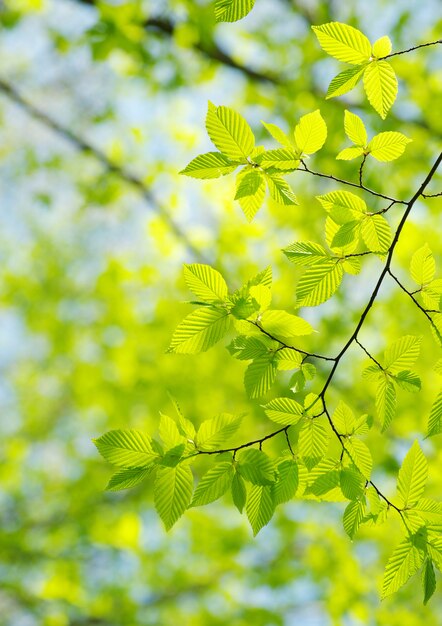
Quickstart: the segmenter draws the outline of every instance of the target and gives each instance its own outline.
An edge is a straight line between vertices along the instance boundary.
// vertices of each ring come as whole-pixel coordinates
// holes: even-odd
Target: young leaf
[[[232,172],[237,168],[239,164],[231,161],[230,159],[223,154],[216,152],[210,152],[198,156],[189,163],[180,173],[181,174],[200,179],[211,179],[226,175]]]
[[[193,354],[206,351],[223,338],[229,329],[230,325],[230,317],[228,311],[222,308],[206,307],[202,307],[197,309],[187,316],[176,328],[171,341],[169,352]]]
[[[327,252],[321,245],[314,242],[295,242],[283,250],[283,252],[289,260],[298,265],[303,266],[309,266],[330,258]]]
[[[303,414],[303,407],[296,401],[290,398],[283,397],[273,399],[263,407],[268,418],[276,423],[283,425],[292,425],[298,423]]]
[[[373,108],[378,112],[382,119],[385,119],[386,115],[393,104],[396,98],[398,90],[398,82],[394,70],[388,62],[384,61],[373,61],[367,67],[364,73],[364,87],[368,99]]]
[[[264,169],[273,168],[287,172],[293,171],[298,167],[300,162],[299,157],[293,149],[276,149],[265,151],[256,158],[256,162]]]
[[[320,196],[316,196],[316,198],[334,221],[338,224],[342,224],[354,220],[359,220],[363,218],[367,210],[367,206],[364,200],[352,193],[347,191],[335,191]]]
[[[365,484],[365,479],[355,466],[353,466],[343,468],[340,472],[340,485],[343,495],[350,500],[355,500],[359,498],[363,495]]]
[[[216,106],[209,102],[206,120],[206,127],[210,138],[215,146],[226,156],[234,161],[245,162],[247,158],[251,153],[254,147],[254,137],[252,131],[244,118],[235,111],[227,107],[221,106]]]
[[[344,126],[345,132],[347,136],[356,146],[360,146],[364,147],[367,143],[367,132],[364,124],[361,118],[355,114],[345,109],[344,116]]]
[[[265,195],[265,181],[263,175],[257,171],[252,171],[242,175],[241,172],[238,176],[238,180],[236,194],[234,199],[239,201],[241,207],[248,221],[251,221],[261,207],[263,203]]]
[[[303,424],[299,433],[298,446],[298,451],[308,469],[310,469],[319,463],[324,456],[327,450],[329,437],[328,432],[323,424],[317,418],[313,419],[307,419]]]
[[[249,398],[257,398],[266,394],[273,384],[275,380],[277,371],[277,363],[272,354],[268,355],[255,359],[248,367],[245,373],[244,380],[244,384]]]
[[[424,491],[428,475],[428,464],[417,441],[415,441],[406,456],[399,471],[398,478],[398,492],[402,502],[402,508],[413,508],[419,501]]]
[[[333,295],[341,283],[343,275],[343,270],[341,264],[333,260],[325,260],[312,266],[307,269],[298,282],[296,290],[296,304],[298,307],[303,306],[316,306],[325,301]]]
[[[152,472],[154,465],[143,469],[138,467],[130,468],[123,468],[117,471],[110,479],[106,487],[106,491],[116,491],[131,488],[145,480]]]
[[[343,523],[344,529],[348,536],[353,539],[358,530],[361,523],[364,517],[365,513],[365,503],[361,500],[352,500],[348,505],[345,510],[343,518]]]
[[[233,477],[231,488],[232,493],[232,497],[234,504],[240,513],[242,513],[246,502],[247,493],[246,492],[246,487],[243,479],[240,474],[236,471]]]
[[[373,215],[369,216],[366,216],[361,225],[361,235],[368,249],[373,252],[386,253],[391,245],[392,237],[391,229],[386,219],[380,215]]]
[[[309,335],[314,332],[312,326],[305,320],[298,316],[290,314],[283,310],[267,310],[262,315],[260,319],[260,323],[263,329],[273,336],[287,338]]]
[[[215,18],[217,22],[235,22],[245,17],[252,9],[255,3],[255,0],[216,0],[215,5]]]
[[[375,402],[377,415],[381,422],[382,426],[382,433],[388,428],[392,421],[395,413],[396,405],[396,392],[394,384],[385,376],[378,379],[379,381],[377,389]]]
[[[184,437],[180,433],[177,426],[176,422],[171,418],[166,415],[161,414],[160,420],[159,431],[160,436],[163,443],[166,449],[170,449],[175,447],[185,442]]]
[[[405,370],[400,372],[393,376],[394,380],[400,388],[410,392],[415,392],[421,390],[421,380],[415,373]]]
[[[371,155],[373,157],[379,161],[383,162],[395,160],[405,152],[406,145],[412,141],[400,132],[386,131],[388,132],[382,132],[374,136],[367,146],[367,149]]]
[[[298,470],[298,466],[295,460],[291,459],[286,459],[278,464],[278,471],[279,477],[277,482],[272,485],[272,495],[275,506],[287,502],[293,498],[297,490],[299,482]]]
[[[363,65],[359,65],[345,70],[341,72],[333,78],[329,85],[326,96],[326,99],[343,95],[353,89],[358,83],[362,77],[366,67],[365,62]]]
[[[227,440],[236,433],[241,423],[243,415],[234,415],[227,413],[221,413],[215,417],[202,422],[197,434],[197,446],[200,450],[207,451],[217,450]]]
[[[411,366],[415,363],[419,355],[422,338],[421,336],[414,336],[408,335],[402,337],[385,350],[384,357],[384,367],[393,373],[399,372],[405,370],[409,370]]]
[[[424,595],[423,604],[426,605],[429,600],[434,593],[436,588],[436,580],[433,565],[431,558],[427,557],[424,563],[422,574],[422,580]]]
[[[345,148],[339,152],[335,159],[339,160],[352,160],[359,157],[364,155],[364,149],[361,147],[354,146],[356,147],[351,147]]]
[[[301,153],[310,155],[318,151],[324,145],[327,135],[327,129],[326,124],[318,109],[311,113],[305,115],[301,117],[299,123],[296,125],[294,133],[296,146]]]
[[[239,453],[237,459],[238,463],[237,470],[244,479],[255,485],[270,485],[275,483],[277,475],[272,460],[263,452],[254,448],[248,448]]]
[[[345,449],[347,450],[352,462],[364,478],[368,480],[370,479],[373,463],[371,454],[369,449],[365,443],[353,437],[345,441]]]
[[[311,26],[318,39],[320,45],[325,52],[338,60],[357,65],[367,62],[371,56],[371,44],[367,37],[357,29],[345,24],[337,22],[332,22],[318,26]]]
[[[210,266],[202,264],[188,264],[184,266],[184,278],[187,286],[195,295],[199,299],[211,303],[223,302],[227,299],[228,289],[227,285],[221,274]]]
[[[438,395],[434,403],[433,403],[428,421],[427,436],[433,436],[442,433],[442,390]]]
[[[384,577],[382,591],[382,599],[393,593],[403,586],[417,571],[420,567],[424,559],[424,553],[412,536],[405,539],[396,547],[387,564]]]
[[[100,454],[109,462],[116,466],[129,468],[138,467],[145,467],[150,465],[158,458],[158,454],[153,450],[151,440],[144,432],[134,429],[127,429],[123,430],[112,430],[93,440]]]
[[[267,174],[266,178],[270,194],[273,200],[280,204],[289,206],[294,205],[299,205],[295,195],[292,190],[288,184],[280,175],[274,174]]]
[[[199,506],[208,504],[216,500],[226,493],[231,486],[234,474],[234,470],[232,462],[227,461],[223,461],[217,463],[203,476],[198,484],[193,496],[191,507]]]
[[[191,501],[193,486],[193,477],[189,466],[180,464],[175,467],[160,467],[157,472],[156,478],[154,484],[154,501],[155,507],[167,530],[171,528],[182,515],[188,507]]]
[[[281,145],[285,148],[288,148],[289,150],[293,150],[294,146],[292,142],[285,132],[276,125],[271,123],[267,123],[263,121],[261,122],[272,137]]]
[[[267,486],[253,485],[249,491],[247,499],[246,510],[247,516],[253,531],[253,535],[256,536],[263,526],[265,526],[269,522],[273,515],[275,508],[272,496],[271,487]]]
[[[378,59],[389,55],[392,49],[392,45],[391,41],[388,36],[383,36],[375,41],[373,45],[372,52],[374,57]]]
[[[332,239],[331,244],[332,249],[337,248],[343,247],[348,245],[359,238],[361,227],[361,222],[358,220],[353,220],[346,223],[340,226],[335,234]]]
[[[410,264],[410,272],[413,279],[420,287],[433,281],[435,270],[435,261],[431,250],[427,244],[425,244],[413,254]]]

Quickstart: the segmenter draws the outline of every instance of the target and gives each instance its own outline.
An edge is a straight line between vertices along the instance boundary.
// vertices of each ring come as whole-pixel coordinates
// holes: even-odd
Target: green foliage
[[[218,22],[234,22],[239,20],[246,16],[252,9],[255,3],[255,0],[216,0],[215,5],[215,17]]]

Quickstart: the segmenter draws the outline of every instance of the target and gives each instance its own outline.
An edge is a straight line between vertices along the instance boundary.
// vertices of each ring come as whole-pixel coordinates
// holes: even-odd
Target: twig
[[[379,58],[378,60],[383,60],[396,56],[408,53],[416,50],[422,48],[435,45],[440,44],[442,43],[442,39],[418,45],[405,50],[399,51]]]

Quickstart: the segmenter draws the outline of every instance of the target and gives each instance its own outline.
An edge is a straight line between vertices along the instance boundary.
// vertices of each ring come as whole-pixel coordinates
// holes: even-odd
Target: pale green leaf
[[[256,161],[263,169],[272,168],[288,172],[295,170],[300,164],[299,155],[292,149],[287,149],[275,149],[266,151],[259,155]]]
[[[353,412],[347,404],[340,400],[332,416],[333,422],[339,433],[345,435],[352,434],[354,430],[356,422],[355,416]]]
[[[344,129],[347,136],[356,146],[364,147],[367,143],[367,132],[364,124],[361,118],[357,115],[345,109],[344,116]]]
[[[279,474],[277,482],[272,485],[272,495],[275,506],[287,502],[293,498],[297,490],[299,482],[298,470],[298,466],[295,460],[291,459],[286,459],[278,464],[278,474]]]
[[[271,123],[267,123],[262,121],[261,122],[272,137],[280,144],[284,147],[290,150],[294,150],[294,145],[286,133],[280,129],[277,125]]]
[[[341,72],[333,78],[329,85],[326,96],[326,99],[343,95],[353,89],[358,84],[364,73],[366,64],[362,64],[345,70]]]
[[[405,370],[409,370],[411,366],[415,363],[419,355],[422,338],[421,336],[414,336],[408,335],[402,337],[386,349],[384,353],[384,368],[393,373],[399,372]]]
[[[354,220],[345,223],[339,227],[331,242],[331,247],[334,248],[338,247],[338,248],[346,246],[357,239],[359,239],[359,235],[361,230],[361,222],[358,220]]]
[[[275,360],[277,365],[278,370],[292,370],[297,369],[301,366],[304,356],[303,354],[289,348],[282,348],[276,352],[275,356]]]
[[[294,263],[301,266],[309,266],[330,258],[327,252],[320,244],[313,242],[296,242],[283,249],[283,251],[287,258]]]
[[[239,453],[237,456],[237,470],[244,479],[255,485],[270,485],[276,482],[277,476],[273,462],[265,453],[260,450],[253,448],[247,448]]]
[[[336,157],[337,160],[352,160],[360,156],[364,155],[364,150],[362,147],[358,147],[354,146],[356,147],[351,147],[345,148],[339,152],[337,156]]]
[[[289,425],[296,424],[301,418],[303,414],[303,407],[297,402],[293,398],[282,397],[273,399],[265,405],[263,407],[267,417],[274,422],[283,425]]]
[[[272,386],[276,377],[277,369],[277,364],[275,359],[271,355],[255,359],[248,367],[245,373],[244,379],[244,383],[247,393],[250,398],[257,398],[263,396]]]
[[[229,329],[230,325],[230,317],[228,312],[225,308],[202,307],[197,309],[187,316],[177,327],[172,337],[169,352],[193,354],[206,351],[223,338]]]
[[[373,252],[386,253],[389,249],[392,239],[392,233],[388,222],[382,215],[372,215],[370,216],[366,216],[361,225],[361,235],[368,249]]]
[[[377,415],[382,425],[382,432],[384,432],[390,425],[394,417],[396,406],[396,392],[394,384],[384,376],[379,379],[379,381],[377,389],[375,402]]]
[[[151,439],[144,432],[134,429],[127,429],[123,430],[112,430],[93,440],[100,454],[109,462],[120,467],[145,467],[151,464],[158,458],[158,454],[153,450]]]
[[[197,446],[200,450],[209,451],[216,450],[227,440],[237,432],[241,423],[243,415],[234,415],[227,413],[221,413],[213,418],[203,421],[197,432]]]
[[[346,24],[338,22],[332,22],[318,26],[311,26],[318,39],[319,43],[324,51],[338,60],[357,65],[367,62],[370,58],[371,54],[371,44],[367,37],[360,31]]]
[[[345,441],[345,447],[351,460],[355,466],[366,479],[370,479],[373,463],[370,451],[366,444],[358,439],[353,437]]]
[[[295,128],[294,134],[296,146],[301,153],[310,155],[318,151],[324,145],[327,135],[327,126],[318,109],[311,113],[305,115],[301,117],[299,122]]]
[[[419,286],[422,286],[432,282],[435,274],[435,261],[431,250],[427,244],[425,244],[413,254],[410,264],[410,272],[413,279]]]
[[[131,488],[137,485],[147,478],[152,472],[155,466],[151,466],[146,468],[141,468],[137,467],[131,468],[123,468],[117,471],[110,479],[106,487],[106,491],[116,491]]]
[[[298,446],[298,451],[306,466],[310,469],[319,463],[319,462],[325,455],[328,446],[329,434],[326,428],[317,417],[314,419],[306,419],[302,425],[299,433]]]
[[[361,497],[364,491],[365,484],[366,480],[356,467],[352,465],[352,466],[343,468],[340,472],[340,485],[343,495],[350,500],[355,500]]]
[[[208,504],[220,498],[231,486],[234,474],[234,468],[232,462],[227,461],[223,461],[215,464],[201,479],[197,486],[190,506],[194,507]]]
[[[251,153],[254,147],[254,137],[252,131],[244,118],[235,111],[227,107],[221,106],[216,106],[209,102],[206,120],[206,127],[210,138],[215,146],[226,156],[234,161],[245,162],[247,158]]]
[[[261,529],[269,522],[273,515],[275,509],[275,505],[273,501],[271,487],[268,486],[252,485],[248,494],[246,506],[246,513],[255,537]]]
[[[405,457],[398,475],[398,492],[401,499],[402,508],[413,508],[420,499],[424,491],[428,475],[428,463],[417,441],[415,441]]]
[[[280,204],[289,206],[299,204],[294,193],[286,181],[280,176],[276,174],[267,174],[266,178],[270,194],[273,200]]]
[[[232,172],[238,167],[238,163],[232,162],[226,155],[216,152],[209,152],[198,156],[189,163],[180,173],[181,174],[200,179],[211,179],[226,175]]]
[[[316,196],[316,198],[334,221],[338,224],[342,224],[354,220],[359,220],[363,218],[367,210],[367,205],[363,200],[353,193],[346,191],[334,191],[327,194]]]
[[[442,433],[442,390],[438,395],[435,401],[432,406],[428,421],[427,436],[433,436]]]
[[[234,22],[242,19],[251,11],[255,3],[255,0],[216,0],[215,5],[215,17],[217,22]]]
[[[184,267],[184,277],[187,287],[194,293],[197,298],[210,303],[222,302],[226,300],[228,292],[227,284],[221,274],[210,266],[203,264],[186,264]]]
[[[325,301],[333,295],[341,283],[343,275],[343,270],[341,264],[331,260],[326,260],[309,267],[299,280],[296,290],[296,304],[298,307],[303,306],[316,306]]]
[[[387,564],[384,577],[382,591],[382,598],[384,598],[400,589],[418,570],[422,564],[424,559],[424,554],[423,550],[416,546],[413,537],[408,537],[397,546]]]
[[[364,517],[365,513],[365,503],[361,500],[354,500],[349,503],[345,510],[343,518],[343,523],[344,529],[348,536],[353,539],[358,530],[361,523]]]
[[[182,515],[188,507],[191,501],[193,488],[193,477],[189,466],[180,464],[175,467],[160,467],[157,472],[154,484],[154,501],[155,507],[167,530],[171,528]]]
[[[267,310],[261,315],[260,324],[264,330],[273,336],[287,338],[308,335],[314,332],[312,326],[305,320],[298,316],[290,314],[283,310]]]
[[[388,62],[384,61],[373,61],[367,67],[364,73],[364,88],[368,99],[373,108],[378,112],[382,119],[385,119],[386,115],[393,104],[396,98],[398,90],[398,82],[394,70]]]
[[[415,392],[421,390],[421,379],[413,372],[406,370],[400,372],[393,376],[395,381],[400,388],[410,392]]]
[[[382,132],[374,136],[367,146],[367,150],[376,160],[383,162],[395,160],[405,152],[406,145],[412,141],[400,132],[389,131],[385,132]]]
[[[162,441],[166,449],[170,449],[175,447],[185,442],[184,437],[180,433],[177,425],[175,421],[167,415],[161,414],[160,418],[159,433]]]
[[[239,201],[241,207],[248,221],[251,221],[261,207],[263,203],[265,195],[265,181],[263,175],[257,171],[251,171],[244,174],[244,175],[240,172],[238,178],[236,194],[234,199]]]
[[[373,56],[379,59],[380,58],[387,56],[391,53],[392,47],[391,39],[387,36],[383,36],[375,41],[373,45],[372,52]]]

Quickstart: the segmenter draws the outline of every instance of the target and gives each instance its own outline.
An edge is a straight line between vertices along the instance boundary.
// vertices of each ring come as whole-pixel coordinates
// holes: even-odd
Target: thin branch
[[[405,201],[396,199],[391,197],[372,190],[363,185],[349,181],[330,175],[314,171],[308,168],[305,162],[302,160],[301,162],[304,168],[305,169],[299,168],[296,171],[306,172],[319,177],[328,179],[333,180],[342,184],[356,188],[360,189],[374,196],[379,197],[385,199],[389,201],[393,204],[401,204],[405,205],[408,203]]]
[[[396,56],[408,53],[416,50],[422,48],[435,45],[440,44],[442,43],[442,39],[418,45],[405,50],[399,51],[379,58],[378,60],[384,60]]]
[[[359,171],[359,186],[362,188],[364,188],[363,181],[363,169],[368,155],[364,154],[363,159],[360,166]]]
[[[0,91],[29,115],[49,128],[80,151],[91,154],[108,172],[116,175],[125,182],[135,187],[151,209],[163,219],[177,238],[182,241],[186,248],[195,259],[207,262],[202,254],[189,239],[187,235],[168,213],[167,209],[158,202],[153,193],[140,178],[110,160],[104,152],[57,121],[23,97],[16,88],[4,79],[0,79]]]
[[[355,341],[361,348],[370,359],[371,360],[382,370],[384,369],[376,359],[372,356],[361,342],[356,338],[355,337]]]
[[[422,197],[426,199],[429,199],[438,197],[442,196],[442,192],[438,192],[440,193],[430,194],[422,194]]]

